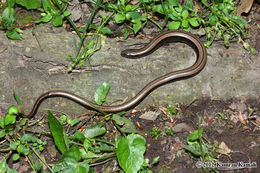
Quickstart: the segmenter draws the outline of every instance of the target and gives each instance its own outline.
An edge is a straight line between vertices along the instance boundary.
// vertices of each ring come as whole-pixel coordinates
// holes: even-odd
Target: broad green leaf
[[[50,13],[52,15],[56,15],[58,12],[55,7],[51,4],[50,0],[42,0],[42,2],[44,10],[47,14]]]
[[[109,35],[113,32],[107,27],[102,27],[101,32],[101,33],[105,35]]]
[[[50,130],[54,139],[55,144],[62,154],[63,153],[68,149],[68,141],[67,136],[63,127],[58,120],[54,117],[50,111],[48,111],[48,118]]]
[[[182,13],[182,15],[183,19],[187,19],[189,15],[189,12],[187,10],[183,10]]]
[[[13,8],[15,4],[15,0],[6,0],[7,5],[9,8]],[[2,0],[2,2],[3,2],[3,1]]]
[[[200,130],[196,130],[191,134],[187,137],[187,142],[188,144],[192,144],[192,143],[197,141],[198,140],[201,135],[202,137],[203,132],[203,128],[198,129]]]
[[[53,17],[52,21],[52,25],[56,27],[59,26],[61,26],[63,22],[63,17],[61,15],[57,15]]]
[[[198,27],[200,25],[196,17],[188,19],[189,23],[194,27]]]
[[[129,5],[126,5],[125,10],[127,12],[131,11],[132,9],[131,5],[127,4]]]
[[[16,150],[16,149],[18,145],[17,143],[12,141],[11,139],[9,145],[9,146],[11,150]]]
[[[0,117],[0,126],[3,130],[5,126],[4,120],[5,118],[4,117]]]
[[[6,133],[4,130],[0,130],[0,138],[1,138],[5,137]]]
[[[0,163],[0,173],[5,173],[7,169],[7,163],[5,158],[3,158]]]
[[[206,24],[210,24],[211,26],[215,26],[218,18],[214,15],[210,16],[208,21],[206,21]]]
[[[247,25],[248,23],[245,19],[240,16],[235,16],[231,18],[237,23],[240,24]]]
[[[61,158],[62,159],[66,157],[70,157],[76,160],[77,161],[79,161],[81,158],[81,153],[78,146],[72,146],[71,148],[64,153],[63,154]]]
[[[34,136],[30,134],[24,134],[23,136],[22,134],[20,141],[23,143],[33,142],[33,143],[37,141],[37,138]]]
[[[200,147],[199,143],[195,143],[190,145],[185,146],[186,151],[187,150],[196,156],[201,156],[202,153]]]
[[[135,34],[141,29],[142,25],[141,21],[140,20],[136,20],[136,21],[133,25],[133,29]]]
[[[14,124],[16,120],[16,116],[8,114],[6,116],[5,114],[4,122],[5,126],[9,125],[10,124]]]
[[[7,28],[8,27],[9,27],[13,26],[15,18],[14,19],[14,15],[15,13],[14,8],[10,8],[8,7],[7,9],[6,7],[2,13],[2,25]]]
[[[161,14],[164,14],[164,11],[161,4],[157,4],[159,5],[154,5],[152,6],[152,10],[155,12],[157,12]]]
[[[189,24],[187,20],[182,20],[182,24],[181,22],[182,28],[188,28],[189,26]]]
[[[20,156],[20,155],[16,153],[16,154],[13,155],[12,160],[15,161],[19,160]]]
[[[63,16],[66,17],[71,15],[71,12],[69,11],[64,11]]]
[[[17,152],[20,153],[25,154],[23,155],[28,155],[30,152],[29,148],[27,146],[20,144],[17,148]]]
[[[105,100],[108,92],[110,88],[110,83],[107,81],[99,85],[94,94],[94,99],[96,103],[96,104],[101,105],[102,105],[102,104]]]
[[[119,114],[114,114],[112,117],[113,121],[120,126],[122,126],[121,129],[123,132],[128,133],[136,133],[137,131],[135,127],[135,126],[132,121],[131,121],[127,118],[123,116],[122,118]]]
[[[41,22],[45,23],[49,22],[52,18],[52,15],[50,14],[48,14],[46,15],[40,19],[34,22],[37,23],[41,23]]]
[[[6,33],[7,37],[13,40],[21,40],[22,39],[22,35],[18,33],[16,29],[12,29],[14,30],[7,30]]]
[[[194,5],[193,6],[193,1],[191,0],[187,0],[185,6],[185,7],[189,9],[193,9]]]
[[[117,143],[116,153],[118,161],[121,167],[125,172],[130,173],[137,173],[138,169],[139,171],[144,161],[144,153],[146,148],[145,145],[145,139],[141,136],[137,134],[131,134],[126,137],[120,138]]]
[[[175,30],[179,29],[181,23],[178,21],[174,21],[170,22],[170,23],[168,27],[170,30]]]
[[[17,4],[21,5],[22,6],[26,7],[26,9],[36,9],[41,7],[41,1],[39,0],[15,0]]]
[[[7,173],[17,173],[19,172],[14,169],[8,169]]]
[[[125,17],[126,18],[124,14],[118,13],[115,15],[114,21],[115,19],[115,23],[119,24],[125,21]]]
[[[40,171],[42,168],[41,162],[40,161],[36,161],[33,166],[36,171]]]
[[[87,128],[83,131],[84,136],[87,138],[92,138],[102,135],[106,133],[106,128],[105,128],[103,123],[98,123],[96,124],[91,126]]]
[[[140,18],[140,14],[139,13],[134,11],[135,12],[130,12],[126,13],[129,14],[132,20],[133,19],[139,19]]]
[[[85,137],[82,132],[81,132],[78,130],[74,133],[73,138],[77,140],[82,141],[86,138]]]

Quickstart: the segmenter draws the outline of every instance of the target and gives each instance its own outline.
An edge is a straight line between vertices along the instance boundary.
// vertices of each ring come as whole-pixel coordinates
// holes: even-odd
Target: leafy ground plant
[[[105,114],[101,119],[102,121],[89,126],[81,131],[77,130],[68,136],[64,126],[74,126],[82,120],[78,118],[73,119],[64,113],[59,119],[54,116],[49,109],[48,114],[48,122],[50,133],[46,132],[42,135],[46,134],[51,135],[58,150],[62,155],[58,161],[51,166],[40,156],[41,152],[45,149],[46,141],[43,141],[34,134],[35,133],[27,128],[31,126],[28,119],[17,117],[22,114],[18,107],[13,105],[9,107],[8,112],[5,116],[0,118],[0,138],[6,146],[4,150],[9,152],[0,163],[0,172],[18,172],[15,170],[9,169],[6,162],[10,159],[17,162],[22,157],[27,159],[34,172],[69,172],[73,173],[77,172],[88,173],[93,173],[95,172],[93,168],[97,165],[101,165],[113,159],[117,159],[119,164],[118,171],[129,173],[151,173],[150,167],[159,161],[159,157],[154,158],[151,164],[148,159],[144,158],[144,154],[146,149],[146,139],[139,134],[134,125],[130,120],[123,116],[124,112],[113,114]],[[97,104],[101,104],[105,102],[105,98],[110,87],[110,83],[106,81],[97,88],[95,94],[95,100]],[[111,120],[122,136],[120,138],[118,133],[110,140],[105,140],[108,138],[103,138],[108,132],[106,128],[106,123]],[[14,93],[15,98],[17,101],[20,108],[21,102],[18,96]],[[48,171],[43,170],[43,163],[48,169]],[[37,159],[32,159],[35,155]],[[32,123],[35,125],[38,123]]]

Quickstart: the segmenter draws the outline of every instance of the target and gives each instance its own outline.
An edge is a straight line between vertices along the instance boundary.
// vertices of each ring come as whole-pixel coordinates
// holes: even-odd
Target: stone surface
[[[40,44],[32,34],[32,29],[28,29],[24,30],[24,39],[17,41],[7,39],[4,32],[0,31],[0,105],[6,105],[16,104],[13,95],[13,91],[16,91],[23,103],[25,108],[25,112],[29,112],[38,96],[49,90],[62,89],[79,95],[87,99],[92,100],[94,95],[95,89],[99,84],[105,81],[110,81],[111,88],[107,98],[107,103],[113,103],[116,101],[128,100],[136,94],[150,81],[168,72],[186,67],[192,64],[195,60],[195,54],[189,46],[181,43],[174,43],[165,45],[149,56],[138,59],[127,59],[120,56],[120,52],[127,48],[134,48],[141,47],[150,41],[147,39],[130,39],[126,40],[114,39],[104,39],[104,44],[101,50],[96,53],[91,59],[92,67],[85,67],[83,72],[66,73],[65,71],[69,63],[66,59],[69,51],[74,51],[73,45],[73,41],[77,36],[60,28],[55,28],[49,25],[36,25],[35,32]],[[169,103],[183,102],[188,103],[197,98],[208,96],[214,99],[228,99],[236,97],[259,97],[260,83],[260,60],[259,55],[253,55],[243,49],[240,44],[232,43],[228,50],[221,45],[216,44],[207,49],[208,53],[208,61],[206,67],[197,75],[193,77],[169,83],[158,88],[153,91],[139,104],[139,108],[149,105],[159,105],[165,103]],[[41,109],[46,108],[63,111],[67,113],[80,113],[84,112],[84,108],[68,100],[60,98],[52,98],[47,100],[41,105]]]

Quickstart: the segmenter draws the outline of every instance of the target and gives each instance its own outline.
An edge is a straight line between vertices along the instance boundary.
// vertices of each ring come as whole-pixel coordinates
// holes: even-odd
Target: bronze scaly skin
[[[52,97],[64,97],[76,102],[86,107],[99,110],[105,112],[116,112],[130,109],[136,105],[150,93],[154,89],[157,87],[176,79],[178,79],[195,75],[203,69],[206,63],[207,59],[207,53],[205,48],[202,42],[195,36],[189,33],[181,31],[168,31],[162,33],[157,36],[148,44],[144,47],[140,49],[128,49],[121,52],[121,55],[124,57],[133,59],[141,57],[149,54],[156,50],[160,45],[166,41],[173,41],[182,42],[192,47],[196,53],[197,57],[196,62],[191,66],[185,69],[174,71],[159,77],[149,83],[134,97],[128,101],[120,105],[112,106],[100,106],[93,103],[81,97],[71,93],[65,91],[59,90],[55,90],[49,91],[41,95],[36,101],[30,114],[24,115],[24,117],[31,118],[36,114],[41,102],[47,98]]]

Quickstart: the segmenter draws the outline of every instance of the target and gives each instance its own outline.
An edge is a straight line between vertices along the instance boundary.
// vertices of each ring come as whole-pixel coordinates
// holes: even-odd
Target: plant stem
[[[54,172],[46,162],[38,153],[33,147],[30,147],[35,154],[42,162],[51,172],[51,173],[55,173]]]

